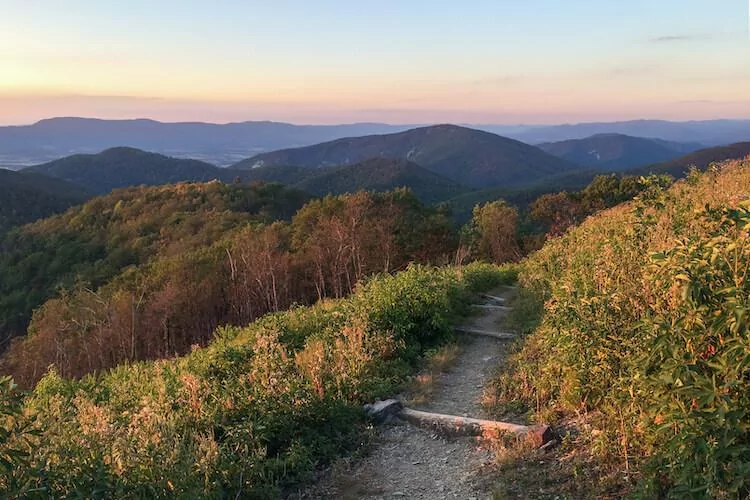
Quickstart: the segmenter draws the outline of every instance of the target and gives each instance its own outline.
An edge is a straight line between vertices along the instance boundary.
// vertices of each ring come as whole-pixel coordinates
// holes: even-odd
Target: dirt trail
[[[300,497],[308,499],[336,498],[343,499],[447,499],[476,500],[493,498],[479,472],[493,461],[491,453],[481,447],[475,437],[447,438],[436,435],[430,431],[399,422],[379,428],[379,440],[376,447],[370,455],[351,464],[339,464],[328,477]],[[431,400],[421,405],[412,405],[417,410],[480,418],[486,417],[480,404],[484,385],[493,374],[503,353],[503,341],[492,338],[467,335],[460,353],[450,369],[437,379]],[[465,326],[481,330],[498,331],[498,322],[505,311],[498,309],[478,309]],[[504,289],[495,291],[494,296],[509,297],[513,290]]]

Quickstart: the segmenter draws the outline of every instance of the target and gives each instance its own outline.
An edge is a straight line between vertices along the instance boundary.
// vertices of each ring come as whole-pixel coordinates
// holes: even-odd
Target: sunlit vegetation
[[[13,388],[2,382],[5,406],[0,407],[4,419],[0,442],[0,456],[5,473],[0,478],[0,489],[13,496],[90,497],[93,492],[108,497],[142,497],[275,498],[283,486],[308,479],[313,470],[340,454],[361,446],[368,433],[361,404],[393,392],[427,351],[453,339],[452,322],[467,309],[472,293],[514,280],[514,271],[487,265],[474,265],[462,268],[412,267],[394,276],[383,275],[363,281],[349,298],[320,302],[316,305],[267,316],[245,328],[221,328],[208,348],[197,348],[183,358],[132,364],[78,380],[65,379],[53,368],[25,400],[15,397]]]
[[[590,496],[638,493],[649,498],[735,498],[747,496],[750,486],[750,418],[747,382],[750,378],[750,345],[747,315],[750,293],[747,275],[750,264],[750,162],[732,162],[703,174],[696,172],[667,190],[657,178],[634,201],[592,217],[560,238],[553,239],[523,263],[519,281],[546,303],[539,324],[528,337],[519,353],[508,363],[491,396],[500,409],[523,405],[538,419],[576,423],[597,465],[587,464],[586,490]],[[579,481],[572,470],[570,482]]]
[[[535,330],[526,347],[509,366],[515,370],[499,383],[495,400],[517,399],[547,416],[597,408],[605,415],[621,403],[631,368],[647,366],[635,341],[619,330],[641,324],[659,284],[639,275],[650,266],[649,251],[668,250],[674,238],[698,234],[711,224],[684,214],[701,205],[697,189],[709,182],[728,182],[729,176],[694,176],[668,192],[669,179],[602,176],[582,191],[543,196],[527,208],[496,200],[476,206],[468,223],[459,229],[447,206],[428,207],[406,188],[382,193],[363,192],[313,199],[303,192],[270,183],[194,183],[121,189],[55,216],[10,231],[0,239],[0,332],[4,343],[0,371],[13,377],[0,379],[0,491],[16,496],[188,497],[276,497],[284,487],[308,480],[317,468],[366,444],[368,429],[360,404],[398,391],[426,358],[454,341],[451,325],[467,308],[472,293],[515,280],[515,268],[465,263],[478,260],[498,264],[518,261],[550,239],[546,246],[523,263],[523,282],[534,289],[523,296],[552,298],[542,318],[540,304],[527,300],[530,318],[518,318],[524,329]],[[646,411],[631,401],[628,411],[619,413],[620,429],[601,438],[607,445],[627,437],[626,464],[639,471],[657,470],[659,435],[646,433],[638,424]],[[638,201],[586,221],[592,214],[636,196]],[[646,489],[680,480],[653,476]],[[652,402],[669,392],[649,382]],[[667,253],[662,260],[678,267],[684,258]],[[669,307],[664,307],[659,324],[669,324]],[[574,333],[548,337],[549,332],[567,328]],[[591,336],[586,321],[600,321]],[[635,284],[647,293],[620,290]],[[552,353],[562,362],[550,361],[539,352]],[[598,220],[616,221],[599,230]],[[676,425],[664,412],[654,415]],[[665,264],[663,273],[681,274]],[[604,383],[617,372],[617,384]],[[607,272],[617,275],[599,284]]]
[[[63,290],[70,290],[76,287],[96,290],[129,268],[145,264],[159,257],[169,258],[200,248],[206,248],[233,229],[255,222],[272,222],[278,219],[289,218],[309,199],[306,195],[274,185],[232,186],[216,182],[207,184],[183,184],[150,188],[131,188],[118,191],[108,196],[96,198],[67,212],[12,231],[0,239],[0,314],[0,343],[6,344],[10,337],[25,333],[32,311]]]
[[[49,299],[35,310],[25,338],[14,343],[2,359],[2,368],[24,386],[32,386],[52,363],[63,377],[77,377],[122,363],[185,354],[194,345],[206,345],[219,325],[244,325],[266,313],[284,310],[295,304],[310,304],[319,299],[344,297],[367,275],[404,269],[409,262],[441,264],[450,259],[455,245],[452,225],[444,214],[425,207],[406,191],[329,197],[308,203],[288,222],[273,220],[287,216],[304,198],[277,185],[259,185],[247,188],[215,184],[127,190],[95,201],[58,218],[47,220],[13,234],[15,249],[4,258],[9,273],[19,276],[5,285],[28,306],[27,310],[6,299],[6,317],[24,312],[39,304],[28,304],[30,293]],[[23,248],[43,244],[32,264],[26,262],[35,254]],[[36,273],[41,282],[24,275],[23,270]]]

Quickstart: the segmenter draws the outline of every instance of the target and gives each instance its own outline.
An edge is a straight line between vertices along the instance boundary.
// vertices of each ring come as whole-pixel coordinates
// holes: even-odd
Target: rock
[[[374,420],[377,423],[385,423],[390,421],[402,410],[403,406],[399,400],[393,399],[382,401],[378,401],[372,404],[368,404],[364,405],[364,409],[370,418]]]

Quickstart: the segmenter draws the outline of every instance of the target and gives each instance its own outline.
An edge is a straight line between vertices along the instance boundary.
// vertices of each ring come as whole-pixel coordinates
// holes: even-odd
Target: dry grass
[[[560,424],[559,432],[563,435],[558,446],[546,451],[522,442],[498,441],[493,449],[496,457],[496,468],[493,475],[493,498],[497,500],[514,499],[613,499],[627,497],[632,491],[634,478],[623,473],[621,464],[610,462],[600,454],[593,452],[599,435],[595,427],[596,416],[589,415],[566,420]]]

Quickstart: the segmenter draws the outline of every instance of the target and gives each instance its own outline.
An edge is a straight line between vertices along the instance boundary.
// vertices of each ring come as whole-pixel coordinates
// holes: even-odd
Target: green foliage
[[[468,306],[470,293],[513,279],[515,271],[479,264],[458,269],[413,266],[398,275],[384,275],[366,280],[351,297],[268,316],[245,328],[221,329],[210,347],[196,349],[185,358],[127,365],[76,381],[62,379],[53,371],[43,378],[25,402],[25,412],[36,417],[35,428],[40,433],[26,466],[16,468],[19,482],[47,497],[139,497],[276,498],[282,486],[308,479],[314,469],[363,444],[368,434],[361,404],[393,392],[426,349],[451,337],[450,319]],[[2,483],[5,495],[21,494],[12,484]]]
[[[651,403],[648,410],[657,425],[655,439],[665,446],[652,465],[657,472],[666,474],[676,487],[670,492],[673,496],[704,495],[714,497],[748,492],[750,472],[750,393],[746,384],[750,378],[750,342],[747,312],[750,301],[750,285],[747,280],[750,263],[750,203],[744,201],[738,207],[710,210],[702,215],[710,230],[704,237],[682,239],[674,248],[653,257],[650,283],[655,287],[669,290],[646,319],[643,326],[647,331],[641,356],[645,386],[642,395]]]
[[[519,244],[518,223],[518,210],[502,201],[498,201],[474,207],[472,220],[463,230],[462,235],[463,239],[462,243],[468,247],[473,257],[500,264],[519,260],[522,256]]]
[[[315,195],[322,196],[333,194],[354,193],[361,190],[381,192],[406,187],[413,191],[416,197],[426,203],[436,203],[448,200],[466,191],[461,185],[433,173],[414,163],[404,160],[395,160],[384,158],[374,158],[352,165],[314,169],[308,168],[306,174],[302,180],[293,184],[297,188]]]
[[[0,226],[0,237],[12,227],[22,225],[64,211],[74,205],[82,203],[90,197],[83,189],[63,181],[37,174],[14,172],[0,168]]]
[[[497,383],[499,395],[507,406],[515,401],[535,411],[538,419],[585,414],[598,432],[591,440],[592,451],[640,479],[639,490],[644,497],[691,497],[734,498],[748,495],[750,458],[750,420],[747,384],[750,364],[746,314],[749,296],[746,278],[750,263],[748,202],[743,201],[750,182],[746,163],[724,165],[720,171],[697,175],[666,190],[662,178],[645,179],[637,200],[593,217],[565,235],[552,241],[522,264],[520,281],[545,302],[543,315],[518,354],[511,359]]]
[[[160,256],[171,256],[197,248],[208,246],[233,228],[256,221],[271,221],[292,215],[306,200],[306,196],[277,185],[231,186],[218,183],[203,184],[185,184],[152,188],[131,188],[92,200],[65,213],[13,231],[0,239],[0,324],[0,346],[10,338],[25,332],[33,310],[58,294],[60,289],[73,289],[80,283],[94,290],[109,281],[129,266],[144,264]]]
[[[0,377],[0,491],[12,491],[19,495],[28,493],[30,489],[30,482],[36,479],[36,472],[31,466],[30,456],[34,445],[34,440],[39,434],[34,427],[34,421],[25,414],[23,406],[24,400],[23,394],[18,390],[10,377]]]

